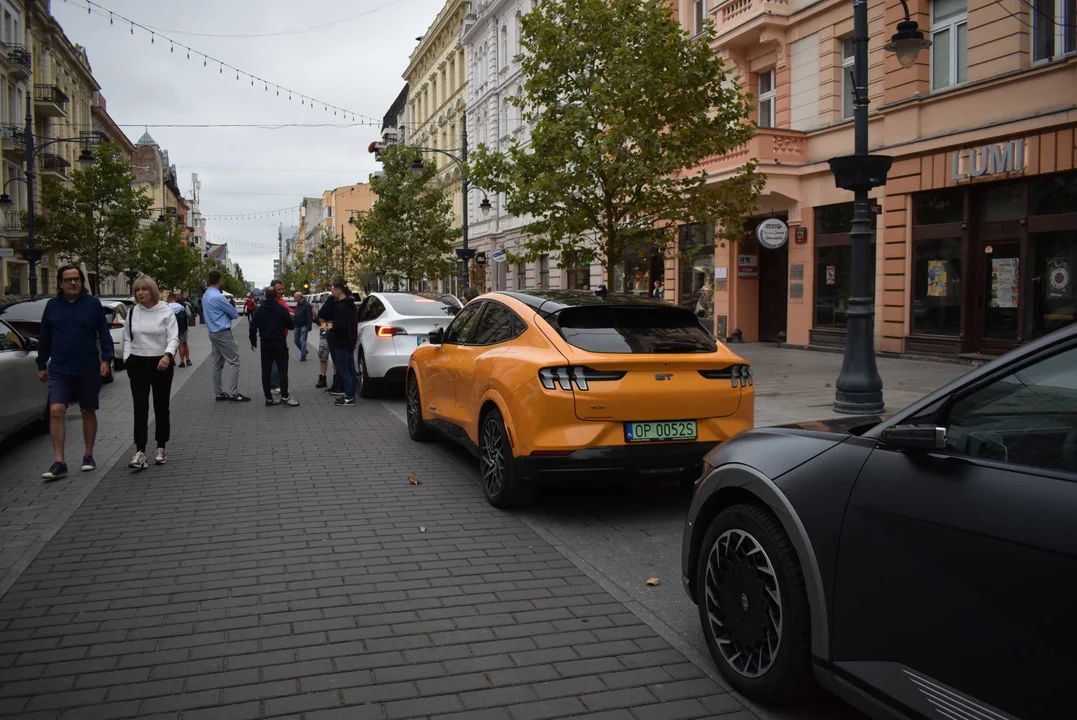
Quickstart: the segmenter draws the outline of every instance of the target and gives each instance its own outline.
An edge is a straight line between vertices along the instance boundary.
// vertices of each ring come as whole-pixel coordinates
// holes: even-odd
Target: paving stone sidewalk
[[[175,432],[167,465],[133,474],[120,464],[111,469],[0,601],[0,716],[24,718],[305,718],[503,718],[517,720],[563,717],[755,719],[754,715],[516,517],[488,506],[475,479],[438,444],[417,445],[381,402],[340,409],[312,385],[318,364],[292,362],[299,408],[264,407],[258,399],[256,356],[241,341],[244,391],[257,399],[246,405],[212,402],[208,362],[200,366],[172,402]]]

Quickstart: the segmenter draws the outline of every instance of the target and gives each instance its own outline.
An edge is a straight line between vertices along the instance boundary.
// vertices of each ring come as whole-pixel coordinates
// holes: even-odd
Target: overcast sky
[[[251,213],[289,207],[286,215],[252,220],[208,220],[209,241],[229,238],[230,256],[242,266],[246,278],[263,285],[271,279],[279,223],[298,225],[298,205],[303,196],[320,196],[324,190],[365,181],[377,167],[365,148],[380,135],[380,120],[403,86],[402,74],[418,37],[426,32],[444,0],[186,0],[172,3],[137,0],[100,0],[106,15],[88,14],[85,0],[52,0],[52,11],[73,43],[84,45],[112,117],[134,142],[147,129],[177,167],[182,191],[189,196],[192,172],[202,181],[201,209],[204,215]],[[229,124],[352,123],[320,107],[300,106],[299,96],[277,95],[272,83],[378,120],[377,126],[269,129],[162,127],[152,125]],[[106,11],[119,13],[193,49],[190,61],[186,51],[158,35],[152,44],[149,34],[115,19],[111,25]],[[201,52],[271,82],[269,90],[212,63],[203,66]],[[263,37],[220,37],[257,34]]]

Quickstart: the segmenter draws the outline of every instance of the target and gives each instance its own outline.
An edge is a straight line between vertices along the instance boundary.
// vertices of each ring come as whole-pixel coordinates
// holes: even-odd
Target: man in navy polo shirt
[[[65,459],[65,417],[68,403],[78,401],[83,420],[84,452],[81,469],[87,472],[96,469],[93,451],[97,429],[97,412],[102,379],[108,374],[114,354],[109,324],[99,300],[88,293],[82,271],[76,266],[65,266],[58,274],[60,287],[56,296],[47,303],[42,319],[37,360],[40,380],[49,384],[50,429],[54,447],[54,463],[42,477],[49,480],[65,477],[68,471]]]

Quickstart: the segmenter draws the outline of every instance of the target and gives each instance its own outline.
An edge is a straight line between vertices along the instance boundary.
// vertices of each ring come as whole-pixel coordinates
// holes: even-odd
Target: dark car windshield
[[[551,322],[568,343],[583,350],[600,353],[641,354],[697,353],[715,352],[717,348],[715,341],[690,312],[674,306],[621,307],[617,306],[580,306],[567,308],[553,315]]]
[[[460,306],[452,301],[455,299],[450,296],[433,297],[405,294],[392,294],[383,296],[390,306],[398,313],[405,316],[426,317],[453,316],[459,311]]]

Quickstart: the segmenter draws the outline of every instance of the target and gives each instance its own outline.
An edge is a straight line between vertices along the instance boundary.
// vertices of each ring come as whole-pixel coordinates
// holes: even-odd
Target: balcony
[[[24,46],[16,44],[8,44],[6,47],[6,56],[9,66],[9,74],[11,79],[20,80],[29,78],[32,73],[32,61],[30,52]]]
[[[43,177],[49,177],[66,182],[67,178],[66,170],[70,167],[70,163],[60,155],[49,153],[43,153],[41,157],[41,172]]]
[[[794,8],[791,0],[727,0],[719,3],[709,14],[715,27],[718,47],[744,47],[769,40],[765,35],[768,29],[785,27]]]
[[[4,124],[0,126],[0,145],[4,154],[9,154],[14,158],[21,158],[25,156],[24,141],[24,127],[14,124]]]
[[[737,170],[750,160],[756,160],[764,173],[773,174],[776,168],[783,166],[797,166],[805,163],[805,136],[804,132],[782,129],[760,128],[748,142],[725,154],[706,157],[697,168],[704,170],[710,175],[719,175]]]
[[[24,211],[13,210],[3,211],[3,231],[5,235],[25,235],[27,231],[27,213]]]
[[[36,116],[40,118],[62,118],[67,116],[66,108],[69,98],[58,86],[46,84],[35,84],[34,89],[34,111]]]

